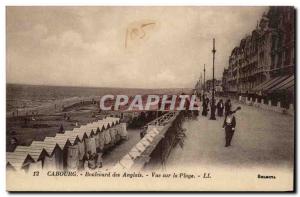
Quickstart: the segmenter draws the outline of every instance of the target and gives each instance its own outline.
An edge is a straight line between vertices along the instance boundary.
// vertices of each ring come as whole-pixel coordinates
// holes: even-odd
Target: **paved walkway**
[[[242,105],[242,110],[237,112],[236,116],[237,124],[236,131],[233,137],[232,146],[228,148],[224,148],[225,142],[225,133],[222,127],[224,117],[218,117],[215,121],[211,120],[207,117],[199,116],[197,120],[189,120],[185,122],[183,127],[187,129],[186,133],[185,144],[183,149],[178,146],[173,149],[166,165],[167,169],[183,166],[187,167],[204,166],[215,167],[219,166],[242,167],[256,167],[260,166],[267,167],[283,167],[287,169],[293,168],[294,132],[294,119],[290,116],[263,110],[254,107]],[[233,108],[237,106],[236,104]]]

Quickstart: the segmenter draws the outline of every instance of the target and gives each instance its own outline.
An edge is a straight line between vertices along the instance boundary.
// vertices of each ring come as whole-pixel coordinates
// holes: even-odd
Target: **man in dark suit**
[[[223,125],[223,127],[225,130],[225,147],[227,147],[231,145],[231,141],[234,134],[235,129],[236,125],[236,120],[234,114],[236,112],[232,111],[228,111],[228,112],[225,117]]]

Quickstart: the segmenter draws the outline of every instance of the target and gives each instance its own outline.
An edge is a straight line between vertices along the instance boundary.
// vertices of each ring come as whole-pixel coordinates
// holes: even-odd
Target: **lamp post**
[[[205,70],[206,72],[205,67],[205,63],[204,66],[204,70],[203,68],[204,73],[204,77],[202,89],[202,102],[205,102],[205,94],[206,88],[205,75]]]
[[[214,82],[215,82],[214,74],[214,70],[215,56],[216,51],[215,46],[215,38],[213,38],[213,51],[212,49],[213,57],[213,79],[212,84],[213,82],[212,86],[213,84],[212,93],[211,109],[211,113],[210,120],[216,120],[215,113],[215,102],[214,98],[215,90],[215,86]]]
[[[200,82],[199,91],[201,94],[201,90],[203,86],[202,76],[202,72],[200,75]]]
[[[205,63],[204,66],[204,84],[203,89],[205,94],[206,87],[205,84],[206,83],[205,80],[205,70],[206,72],[205,67]]]

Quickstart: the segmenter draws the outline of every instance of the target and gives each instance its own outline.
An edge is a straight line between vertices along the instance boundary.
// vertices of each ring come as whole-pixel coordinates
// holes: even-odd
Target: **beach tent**
[[[47,156],[44,158],[43,169],[44,170],[57,170],[60,169],[56,167],[56,158],[54,157]]]
[[[43,157],[43,168],[50,170],[51,169],[58,169],[56,170],[62,169],[63,159],[63,152],[62,148],[58,145],[56,140],[54,137],[51,141],[48,137],[47,141],[35,141],[30,145],[34,147],[37,146],[39,146],[43,148],[43,151],[46,151],[47,154]]]
[[[19,151],[25,152],[23,151],[27,150],[31,148],[28,146],[24,146],[20,145],[16,147],[14,151],[15,152],[21,152]]]
[[[74,146],[70,146],[68,147],[67,162],[67,169],[70,170],[74,170],[78,169],[79,165],[79,145],[72,145]]]
[[[115,135],[116,141],[117,143],[121,141],[122,139],[118,128],[117,127],[116,125],[115,127],[112,128],[114,129],[116,134]]]
[[[104,130],[101,130],[99,134],[99,147],[100,151],[103,151],[105,143],[105,137]]]
[[[61,168],[65,169],[67,166],[67,159],[68,151],[68,147],[72,145],[68,138],[62,137],[55,137],[51,139],[47,139],[47,142],[55,142],[58,146],[62,152],[62,155],[61,152],[58,154],[60,156],[57,156],[59,163],[59,168]],[[60,159],[62,156],[62,162]],[[59,152],[59,150],[56,151]]]
[[[80,141],[77,143],[78,147],[78,154],[79,160],[83,160],[84,156],[86,152],[85,145],[84,141]]]
[[[29,167],[30,164],[35,162],[31,156],[29,154],[20,152],[19,153],[11,152],[7,152],[6,155],[6,166],[7,170],[12,170],[16,171],[23,170],[27,171]]]
[[[110,128],[109,130],[108,128],[109,135],[110,133],[111,141],[112,142],[110,142],[112,147],[114,145],[117,143],[116,138],[116,132],[114,128]]]
[[[128,139],[128,135],[126,127],[126,123],[121,123],[118,125],[116,125],[117,131],[118,129],[118,134],[120,134],[122,140],[123,139]]]
[[[79,140],[82,142],[83,141],[85,141],[83,140],[89,137],[87,136],[86,132],[83,131],[85,130],[81,130],[79,131],[77,133],[77,131],[73,133],[73,135],[77,135]]]
[[[33,144],[35,145],[25,146],[17,146],[17,147],[14,152],[15,153],[22,154],[20,153],[29,154],[32,158],[35,162],[36,162],[40,160],[43,160],[46,155],[48,155],[46,151],[43,149],[42,145],[38,144]]]
[[[77,134],[75,133],[74,133],[70,134],[70,136],[68,138],[71,144],[74,145],[76,145],[79,141],[80,143],[80,140]]]
[[[101,132],[99,128],[98,127],[96,131],[95,132],[95,136],[94,134],[95,139],[95,143],[97,151],[98,153],[100,149],[100,134]]]
[[[89,137],[91,138],[86,138],[85,141],[86,153],[90,152],[89,151],[93,154],[94,153],[96,153],[96,146],[95,137]]]
[[[80,130],[81,132],[85,132],[88,137],[90,137],[92,135],[96,134],[96,131],[99,126],[95,125],[85,125],[81,127]]]
[[[99,130],[101,131],[105,130],[105,126],[104,125],[106,124],[102,123],[99,123],[98,126]]]
[[[63,151],[58,144],[51,142],[47,143],[49,144],[45,144],[44,149],[49,153],[52,149],[52,154],[51,152],[48,157],[47,155],[44,159],[43,168],[48,169],[62,170],[63,168]],[[53,147],[54,145],[54,149]]]
[[[109,130],[107,129],[103,131],[104,137],[104,149],[105,149],[109,148],[111,144],[111,139],[112,141]]]
[[[69,130],[65,131],[65,133],[64,134],[69,136],[74,130]]]
[[[37,161],[33,163],[30,164],[28,168],[28,173],[32,173],[31,174],[35,171],[43,170],[42,169],[42,161],[40,160],[38,161]]]
[[[110,121],[105,120],[103,121],[102,122],[102,123],[104,127],[104,129],[106,129],[110,128]]]

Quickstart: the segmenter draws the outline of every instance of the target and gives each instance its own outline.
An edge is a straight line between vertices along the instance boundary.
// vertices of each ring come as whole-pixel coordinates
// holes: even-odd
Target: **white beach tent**
[[[17,153],[13,152],[7,152],[6,155],[6,166],[7,170],[13,170],[17,171],[22,170],[27,170],[30,164],[33,163],[34,163],[34,161],[30,155],[26,153],[21,152]]]
[[[63,151],[56,141],[54,137],[52,140],[42,141],[32,141],[34,142],[30,145],[33,146],[42,146],[44,150],[47,154],[44,156],[43,165],[43,169],[49,169],[47,170],[54,169],[58,169],[56,170],[62,169],[63,165]]]
[[[117,130],[119,135],[120,135],[122,139],[128,139],[128,135],[126,127],[126,123],[121,123],[115,126]]]
[[[29,154],[36,163],[39,160],[43,160],[43,157],[47,154],[43,149],[42,145],[33,145],[35,146],[29,145],[31,146],[17,146],[17,147],[14,152],[14,153],[18,153],[18,154],[20,153]]]

